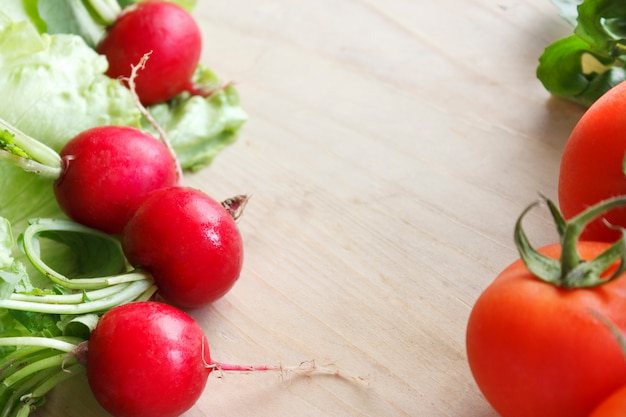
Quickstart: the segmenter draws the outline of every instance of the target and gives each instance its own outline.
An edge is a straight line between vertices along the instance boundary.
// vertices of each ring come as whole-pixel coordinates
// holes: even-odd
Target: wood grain
[[[467,365],[464,346],[465,325],[473,302],[499,271],[516,258],[511,229],[520,211],[541,192],[554,197],[561,148],[582,112],[581,108],[550,98],[535,77],[537,59],[547,44],[570,33],[549,0],[385,0],[295,0],[219,1],[199,0],[196,14],[205,36],[203,60],[225,80],[236,82],[250,119],[237,142],[221,154],[211,167],[186,179],[219,199],[243,192],[253,196],[239,224],[247,246],[244,272],[234,290],[212,307],[191,312],[207,332],[215,359],[226,362],[295,364],[310,359],[337,368],[342,376],[234,375],[212,376],[203,397],[186,417],[291,416],[439,416],[490,417],[495,415],[476,389]],[[56,389],[37,417],[106,417],[91,397],[83,379],[77,378]],[[547,214],[538,211],[529,218],[528,231],[537,244],[554,240]]]

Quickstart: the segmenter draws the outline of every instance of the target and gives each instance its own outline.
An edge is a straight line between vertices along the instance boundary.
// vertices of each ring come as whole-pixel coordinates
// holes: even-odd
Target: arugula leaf
[[[555,1],[561,8],[563,14],[571,17],[574,5],[578,2],[574,34],[553,43],[547,47],[539,59],[536,76],[548,91],[555,95],[588,107],[609,89],[626,79],[626,4],[612,0],[585,0],[581,2],[575,1]]]
[[[183,93],[167,103],[151,106],[149,110],[157,123],[165,129],[171,142],[184,169],[196,171],[210,164],[218,153],[236,140],[240,128],[247,121],[247,115],[240,106],[239,96],[233,85],[221,85],[216,74],[206,67],[200,64],[194,75],[193,83],[208,91],[208,97]],[[153,131],[152,127],[144,122],[143,129]]]
[[[574,31],[576,35],[589,44],[592,49],[604,53],[608,57],[615,57],[622,55],[626,52],[626,2],[611,0],[585,0],[578,8],[578,24]]]

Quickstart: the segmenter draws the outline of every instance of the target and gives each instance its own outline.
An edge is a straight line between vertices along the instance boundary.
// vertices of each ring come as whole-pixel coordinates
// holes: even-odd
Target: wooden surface
[[[464,346],[465,325],[473,302],[499,271],[517,257],[512,240],[513,224],[521,210],[542,192],[555,198],[560,151],[583,109],[549,97],[535,77],[537,59],[547,44],[571,32],[549,0],[317,0],[200,0],[195,14],[206,36],[203,60],[225,80],[236,81],[249,119],[238,142],[222,153],[211,167],[186,179],[188,184],[204,189],[219,200],[243,192],[253,196],[239,224],[246,244],[245,268],[235,289],[212,307],[192,312],[207,332],[214,358],[223,362],[291,365],[310,359],[339,370],[342,377],[323,375],[296,377],[274,374],[212,375],[201,400],[185,417],[262,417],[419,416],[490,417],[495,415],[476,388],[467,365]],[[59,386],[37,417],[98,417],[108,415],[97,406],[81,378]],[[536,245],[554,240],[547,213],[538,210],[528,218],[528,233]]]

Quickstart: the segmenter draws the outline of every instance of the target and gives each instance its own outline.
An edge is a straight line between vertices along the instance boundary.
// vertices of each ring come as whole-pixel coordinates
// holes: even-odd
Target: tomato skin
[[[152,274],[162,296],[170,303],[183,308],[194,308],[206,305],[225,295],[232,287],[239,277],[243,264],[243,240],[234,220],[222,205],[201,191],[187,187],[176,186],[155,191],[144,201],[127,224],[122,235],[122,244],[124,252],[132,265],[143,268]]]
[[[469,366],[476,382],[486,399],[502,417],[586,417],[597,404],[618,388],[626,384],[626,360],[617,340],[601,317],[610,320],[620,329],[626,330],[626,277],[621,277],[598,287],[581,289],[563,289],[539,280],[530,273],[520,259],[504,270],[480,296],[473,307],[467,326],[466,343]],[[609,246],[605,242],[579,242],[579,251],[583,259],[592,259]],[[560,245],[556,244],[539,249],[542,254],[555,258],[560,255]]]
[[[626,195],[626,176],[622,170],[622,164],[626,151],[626,83],[621,83],[614,87],[597,100],[582,116],[572,132],[563,150],[560,167],[558,187],[558,197],[560,208],[565,218],[569,219],[588,207],[608,198],[620,195]],[[604,241],[615,241],[621,236],[620,232],[607,226],[600,217],[589,224],[581,236],[581,240]],[[626,227],[626,208],[618,208],[610,211],[603,216],[610,224]]]
[[[622,417],[626,416],[626,385],[612,394],[596,407],[588,417]]]
[[[156,302],[134,302],[111,309],[101,317],[89,340],[86,368],[89,385],[98,402],[115,417],[177,417],[193,406],[204,390],[211,370],[205,365],[211,363],[208,343],[200,326],[187,314],[169,305]]]

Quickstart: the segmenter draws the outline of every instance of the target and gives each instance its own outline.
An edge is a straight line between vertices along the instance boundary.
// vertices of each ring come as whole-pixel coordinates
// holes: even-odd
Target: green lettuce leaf
[[[144,0],[13,0],[3,0],[1,10],[14,20],[30,20],[40,32],[53,34],[62,33],[80,35],[92,48],[96,45],[104,34],[107,26],[111,25],[122,10],[126,7]],[[197,0],[167,0],[173,3],[177,4],[191,12],[195,7]]]
[[[175,98],[169,103],[152,106],[149,110],[158,124],[164,128],[177,154],[183,168],[192,171],[196,171],[211,163],[217,154],[227,146],[236,140],[238,132],[247,119],[247,115],[240,106],[239,96],[233,85],[222,86],[216,74],[201,64],[196,71],[193,81],[195,85],[201,85],[203,89],[211,90],[208,97],[184,93]],[[150,126],[144,122],[144,130],[151,130]]]
[[[32,25],[25,21],[13,21],[0,13],[0,95],[0,117],[24,132],[56,150],[60,150],[67,141],[83,130],[100,125],[127,125],[139,127],[141,116],[128,90],[117,81],[104,75],[108,65],[106,59],[87,46],[79,36],[59,34],[55,35],[39,34]]]
[[[0,11],[0,118],[57,151],[82,130],[101,125],[126,125],[151,130],[130,93],[121,83],[106,76],[107,61],[105,57],[96,53],[81,37],[75,35],[40,33],[30,20],[15,21]],[[182,167],[188,170],[197,170],[209,164],[220,150],[234,141],[247,116],[240,106],[238,94],[233,86],[222,86],[216,75],[207,68],[199,67],[194,80],[213,91],[208,97],[183,94],[168,103],[154,106],[149,109],[166,132],[179,158]],[[65,218],[54,197],[50,180],[31,173],[27,173],[7,162],[0,162],[0,216],[10,220],[15,236],[19,236],[32,218]],[[76,262],[70,250],[59,250],[55,265]],[[15,258],[25,264],[33,282],[37,285],[36,275],[22,254],[14,253]]]

